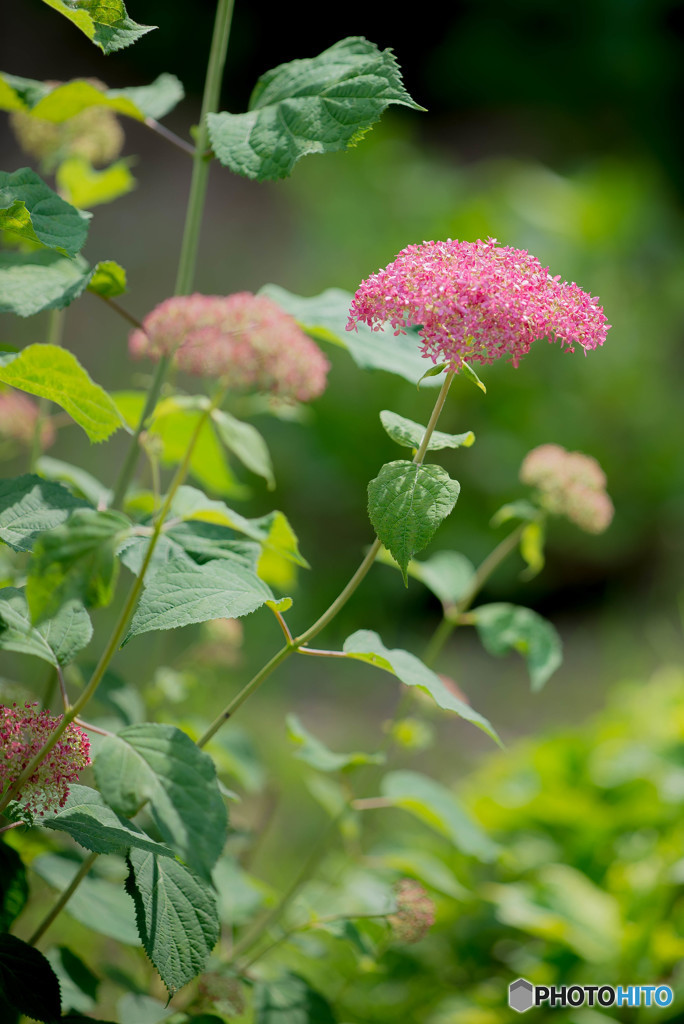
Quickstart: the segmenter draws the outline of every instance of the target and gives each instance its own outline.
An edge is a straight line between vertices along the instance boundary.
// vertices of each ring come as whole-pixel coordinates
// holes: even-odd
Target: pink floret
[[[609,326],[599,302],[577,286],[551,276],[536,258],[525,251],[498,245],[494,238],[484,242],[427,242],[405,248],[390,265],[363,281],[353,298],[347,330],[354,329],[360,322],[378,331],[388,322],[397,334],[417,326],[423,341],[422,352],[436,363],[444,362],[457,371],[463,360],[487,363],[508,355],[515,366],[537,338],[559,341],[570,352],[578,344],[586,351],[603,344]]]

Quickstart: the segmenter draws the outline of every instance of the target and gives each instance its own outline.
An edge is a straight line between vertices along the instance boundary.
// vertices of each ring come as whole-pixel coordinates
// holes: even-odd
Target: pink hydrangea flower
[[[557,444],[544,444],[530,451],[523,461],[520,471],[520,478],[523,483],[535,487],[539,492],[543,506],[551,513],[565,516],[586,532],[598,534],[604,532],[611,523],[614,513],[614,506],[606,490],[606,477],[598,462],[593,458],[578,452],[569,452]]]
[[[424,887],[414,880],[406,878],[399,881],[395,887],[397,906],[396,912],[388,917],[388,921],[391,927],[395,940],[405,944],[412,944],[422,940],[434,923],[435,917],[435,906]]]
[[[34,773],[24,785],[16,800],[30,813],[42,816],[48,811],[64,806],[69,792],[69,783],[77,781],[79,773],[90,764],[89,752],[90,744],[85,732],[71,723]],[[62,716],[51,717],[47,710],[40,710],[38,702],[23,705],[0,706],[0,790],[4,790],[14,783],[31,760],[41,749],[51,733],[61,720]]]
[[[255,390],[273,394],[282,398],[310,401],[324,392],[329,364],[315,343],[302,332],[295,320],[268,297],[242,292],[227,297],[195,295],[166,299],[143,320],[144,331],[136,330],[130,335],[129,346],[132,356],[158,358],[171,355],[179,369],[193,375],[223,379],[232,390]]]
[[[392,263],[363,281],[353,298],[347,330],[353,329],[361,322],[378,331],[388,321],[398,334],[417,326],[423,341],[422,352],[436,363],[444,362],[457,371],[464,360],[488,363],[508,355],[515,367],[536,339],[558,340],[571,353],[578,344],[586,351],[603,344],[609,326],[598,301],[573,283],[561,282],[526,251],[498,245],[496,240],[464,242],[449,240],[442,242],[426,242],[403,249]]]
[[[8,439],[30,447],[32,444],[39,412],[37,403],[30,399],[24,394],[13,389],[0,390],[0,440]],[[45,420],[41,428],[41,445],[42,449],[49,447],[55,441],[55,430],[53,425],[49,420]]]

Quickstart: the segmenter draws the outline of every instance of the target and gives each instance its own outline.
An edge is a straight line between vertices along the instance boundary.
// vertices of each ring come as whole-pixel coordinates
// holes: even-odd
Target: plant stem
[[[31,449],[29,459],[29,472],[34,472],[36,464],[43,450],[42,441],[43,428],[46,420],[49,403],[46,398],[39,398],[38,403],[38,413],[34,427]],[[65,314],[64,310],[54,309],[50,313],[47,337],[47,344],[60,346],[63,338]]]
[[[336,615],[352,595],[369,571],[382,545],[377,537],[357,570],[342,591],[329,607],[310,628],[293,640],[288,642],[256,674],[227,706],[198,741],[200,747],[205,746],[218,730],[279,665],[295,652],[305,653],[302,649],[304,645],[321,631]],[[423,438],[414,458],[413,462],[418,465],[422,464],[427,448],[455,374],[451,372],[446,374]]]
[[[195,147],[184,139],[153,118],[148,116],[144,119],[144,124],[153,131],[189,155],[194,157],[195,151]]]
[[[174,294],[185,295],[191,291],[195,273],[200,234],[208,183],[210,160],[207,156],[209,141],[206,115],[217,111],[230,31],[234,0],[218,0],[200,117],[193,157],[193,170],[187,207],[185,224]],[[152,384],[147,394],[145,404],[114,490],[111,507],[121,507],[138,462],[140,435],[156,405],[171,362],[171,356],[162,356],[158,364]]]
[[[95,293],[100,300],[132,326],[139,330],[145,331],[144,324],[113,299],[99,293]]]
[[[79,870],[69,885],[60,895],[57,901],[39,925],[28,941],[29,945],[35,945],[40,939],[67,903],[81,882],[87,875],[99,854],[93,852],[83,861]]]

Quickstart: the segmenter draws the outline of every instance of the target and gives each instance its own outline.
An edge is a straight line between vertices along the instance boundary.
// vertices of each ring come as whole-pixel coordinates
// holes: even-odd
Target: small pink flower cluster
[[[13,389],[0,390],[0,440],[7,439],[14,441],[26,446],[32,445],[39,412],[37,404],[25,395]],[[41,448],[45,449],[54,443],[55,437],[54,425],[47,419],[41,427]]]
[[[17,799],[28,812],[42,816],[47,811],[56,810],[64,805],[69,792],[69,783],[77,781],[79,772],[90,764],[89,752],[90,746],[87,734],[72,723],[67,728],[53,748],[23,787]],[[41,749],[51,733],[60,722],[62,716],[52,718],[47,710],[39,710],[38,702],[19,707],[14,703],[12,707],[0,706],[0,786],[2,790],[14,783],[31,760]]]
[[[398,882],[396,888],[397,912],[387,917],[396,940],[405,944],[412,944],[422,940],[434,923],[435,917],[435,909],[434,904],[424,888],[416,881],[406,878]]]
[[[570,452],[558,445],[546,444],[531,450],[522,462],[520,473],[521,481],[539,490],[544,507],[551,513],[565,516],[586,532],[598,534],[604,532],[611,523],[614,513],[614,506],[606,490],[606,477],[598,462],[593,458],[578,452]]]
[[[269,298],[244,292],[225,297],[197,294],[167,299],[155,308],[143,321],[144,331],[136,330],[130,336],[129,346],[131,354],[137,358],[147,356],[157,360],[163,356],[172,356],[179,369],[192,375],[224,379],[232,390],[255,390],[305,402],[315,399],[324,391],[329,364],[315,343],[302,332],[294,319]]]
[[[497,245],[496,240],[465,242],[449,240],[442,242],[427,242],[405,248],[391,264],[362,282],[353,299],[347,330],[354,329],[360,321],[379,331],[388,320],[398,335],[410,327],[419,327],[423,341],[422,352],[436,363],[445,362],[456,371],[464,360],[488,363],[508,354],[515,367],[534,341],[541,338],[560,341],[571,353],[577,343],[586,351],[603,344],[609,325],[598,301],[573,283],[561,282],[526,251]]]

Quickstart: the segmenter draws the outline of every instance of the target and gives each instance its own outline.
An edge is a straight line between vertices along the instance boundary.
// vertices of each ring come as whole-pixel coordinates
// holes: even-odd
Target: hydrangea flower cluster
[[[388,917],[388,921],[391,927],[396,940],[405,944],[412,944],[422,940],[434,923],[435,917],[435,909],[434,904],[424,888],[416,881],[407,878],[399,881],[396,886],[397,911]]]
[[[292,400],[311,401],[324,391],[329,364],[315,343],[302,332],[294,319],[269,298],[242,292],[225,297],[196,294],[167,299],[146,316],[143,322],[144,331],[136,330],[130,335],[129,350],[137,358],[147,356],[157,360],[163,356],[172,356],[179,369],[192,375],[223,379],[231,390],[256,390]]]
[[[83,157],[95,166],[108,164],[119,156],[125,141],[124,132],[114,112],[105,107],[91,106],[60,123],[36,117],[27,112],[15,111],[10,114],[10,124],[23,151],[39,160],[44,170],[50,171],[61,161],[68,157],[75,156]],[[97,79],[86,79],[90,84],[102,91],[106,90],[106,85]],[[57,86],[59,81],[45,84]]]
[[[69,783],[77,781],[79,773],[91,763],[89,755],[90,743],[84,731],[71,723],[47,756],[23,787],[17,799],[28,813],[42,816],[51,809],[55,812],[65,804],[69,791]],[[4,790],[16,781],[32,758],[37,754],[60,721],[62,716],[52,717],[46,709],[40,710],[38,702],[23,705],[0,706],[0,789]]]
[[[573,283],[562,282],[526,251],[498,245],[495,238],[484,242],[432,241],[404,248],[393,262],[364,281],[353,298],[347,330],[353,329],[361,322],[378,331],[388,321],[398,334],[417,326],[423,341],[422,352],[436,363],[447,363],[450,369],[458,370],[464,360],[488,363],[508,355],[515,367],[536,339],[558,340],[571,353],[578,344],[586,351],[603,344],[609,325],[598,301]]]
[[[598,534],[606,530],[614,516],[614,506],[606,490],[606,477],[598,462],[593,458],[578,452],[570,452],[557,444],[545,444],[530,451],[523,461],[520,471],[521,482],[534,487],[539,491],[543,506],[551,513],[565,516],[586,532]]]
[[[6,439],[31,447],[39,414],[38,405],[24,394],[12,389],[0,390],[0,440]],[[41,429],[41,446],[43,450],[48,447],[55,441],[55,430],[53,424],[48,420],[44,420]]]

